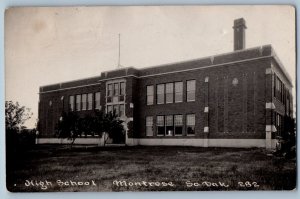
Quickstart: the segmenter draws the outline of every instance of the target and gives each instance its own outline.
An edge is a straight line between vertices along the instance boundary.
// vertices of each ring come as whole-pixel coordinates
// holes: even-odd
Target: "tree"
[[[25,128],[25,126],[23,126],[26,120],[30,119],[32,115],[29,108],[27,108],[24,106],[20,106],[18,102],[15,103],[11,101],[5,101],[5,119],[6,131],[9,132],[20,132],[21,130]]]
[[[123,121],[119,119],[115,112],[111,112],[106,114],[102,111],[96,110],[94,116],[88,115],[80,118],[75,112],[69,112],[67,113],[63,112],[61,117],[58,122],[56,126],[56,133],[59,138],[66,138],[71,140],[71,147],[77,138],[80,137],[84,134],[86,136],[89,134],[99,135],[101,138],[103,135],[103,133],[107,133],[109,137],[105,140],[105,144],[108,138],[112,139],[114,143],[122,143],[125,138],[125,131],[122,125]]]
[[[17,161],[23,157],[23,152],[27,149],[31,148],[35,143],[35,129],[26,129],[24,125],[25,121],[31,118],[32,114],[29,109],[24,106],[20,106],[18,102],[5,101],[5,115],[6,137],[6,159],[7,167],[9,168],[13,166],[17,165]]]
[[[125,130],[122,124],[123,123],[122,119],[121,121],[114,110],[113,112],[106,113],[103,119],[103,129],[108,135],[108,137],[112,139],[114,143],[121,143],[125,141]],[[105,141],[107,141],[106,139]]]
[[[63,112],[56,126],[56,133],[59,138],[66,138],[70,140],[71,140],[71,144],[72,146],[76,139],[81,133],[80,124],[80,119],[78,115],[74,112],[67,112],[69,113]]]

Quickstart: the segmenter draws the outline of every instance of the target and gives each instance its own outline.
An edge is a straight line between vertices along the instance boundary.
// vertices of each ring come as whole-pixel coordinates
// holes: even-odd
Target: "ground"
[[[149,191],[159,191],[178,190],[183,191],[206,190],[291,190],[296,187],[296,159],[286,159],[273,156],[266,149],[208,148],[186,147],[152,147],[148,146],[128,147],[94,147],[76,146],[71,149],[67,146],[57,145],[39,145],[29,150],[24,150],[20,156],[14,159],[13,165],[7,165],[7,187],[9,191],[19,192],[38,191]]]

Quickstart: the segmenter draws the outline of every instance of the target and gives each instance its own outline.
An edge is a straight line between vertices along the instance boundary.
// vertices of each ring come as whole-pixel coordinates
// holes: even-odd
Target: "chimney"
[[[246,23],[244,19],[245,18],[234,19],[234,27],[233,25],[234,33],[234,51],[239,50],[245,49],[245,35]]]

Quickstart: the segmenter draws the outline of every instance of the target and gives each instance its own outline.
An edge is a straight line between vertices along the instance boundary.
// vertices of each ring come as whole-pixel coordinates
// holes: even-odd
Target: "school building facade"
[[[245,20],[241,18],[234,21],[234,52],[192,60],[139,69],[133,67],[129,67],[103,72],[98,76],[74,81],[42,86],[39,91],[39,133],[38,143],[66,143],[61,139],[55,138],[54,134],[55,126],[63,112],[75,111],[81,116],[92,114],[97,110],[108,112],[115,110],[120,117],[126,121],[128,127],[126,138],[126,145],[177,145],[209,147],[256,147],[275,148],[275,137],[283,133],[284,125],[284,116],[293,117],[292,81],[270,44],[249,49],[245,49],[245,31],[246,27]],[[99,144],[101,139],[97,137],[77,138],[76,143],[89,144]]]

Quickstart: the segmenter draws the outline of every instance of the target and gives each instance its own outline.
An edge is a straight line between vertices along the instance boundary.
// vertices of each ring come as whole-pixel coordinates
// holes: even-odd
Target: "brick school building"
[[[126,139],[126,145],[177,145],[209,147],[256,147],[275,148],[275,137],[283,133],[285,122],[284,117],[292,117],[293,113],[292,83],[290,78],[271,45],[260,46],[249,49],[245,49],[245,36],[246,24],[243,18],[234,20],[234,51],[223,54],[175,63],[139,69],[132,67],[126,67],[115,70],[103,72],[98,76],[68,82],[64,82],[40,87],[39,94],[39,134],[38,143],[64,143],[65,141],[54,137],[55,127],[63,112],[74,111],[81,116],[92,114],[98,109],[107,112],[116,110],[117,114],[129,124]],[[101,138],[90,136],[86,138],[78,138],[75,142],[85,144],[101,144]]]

